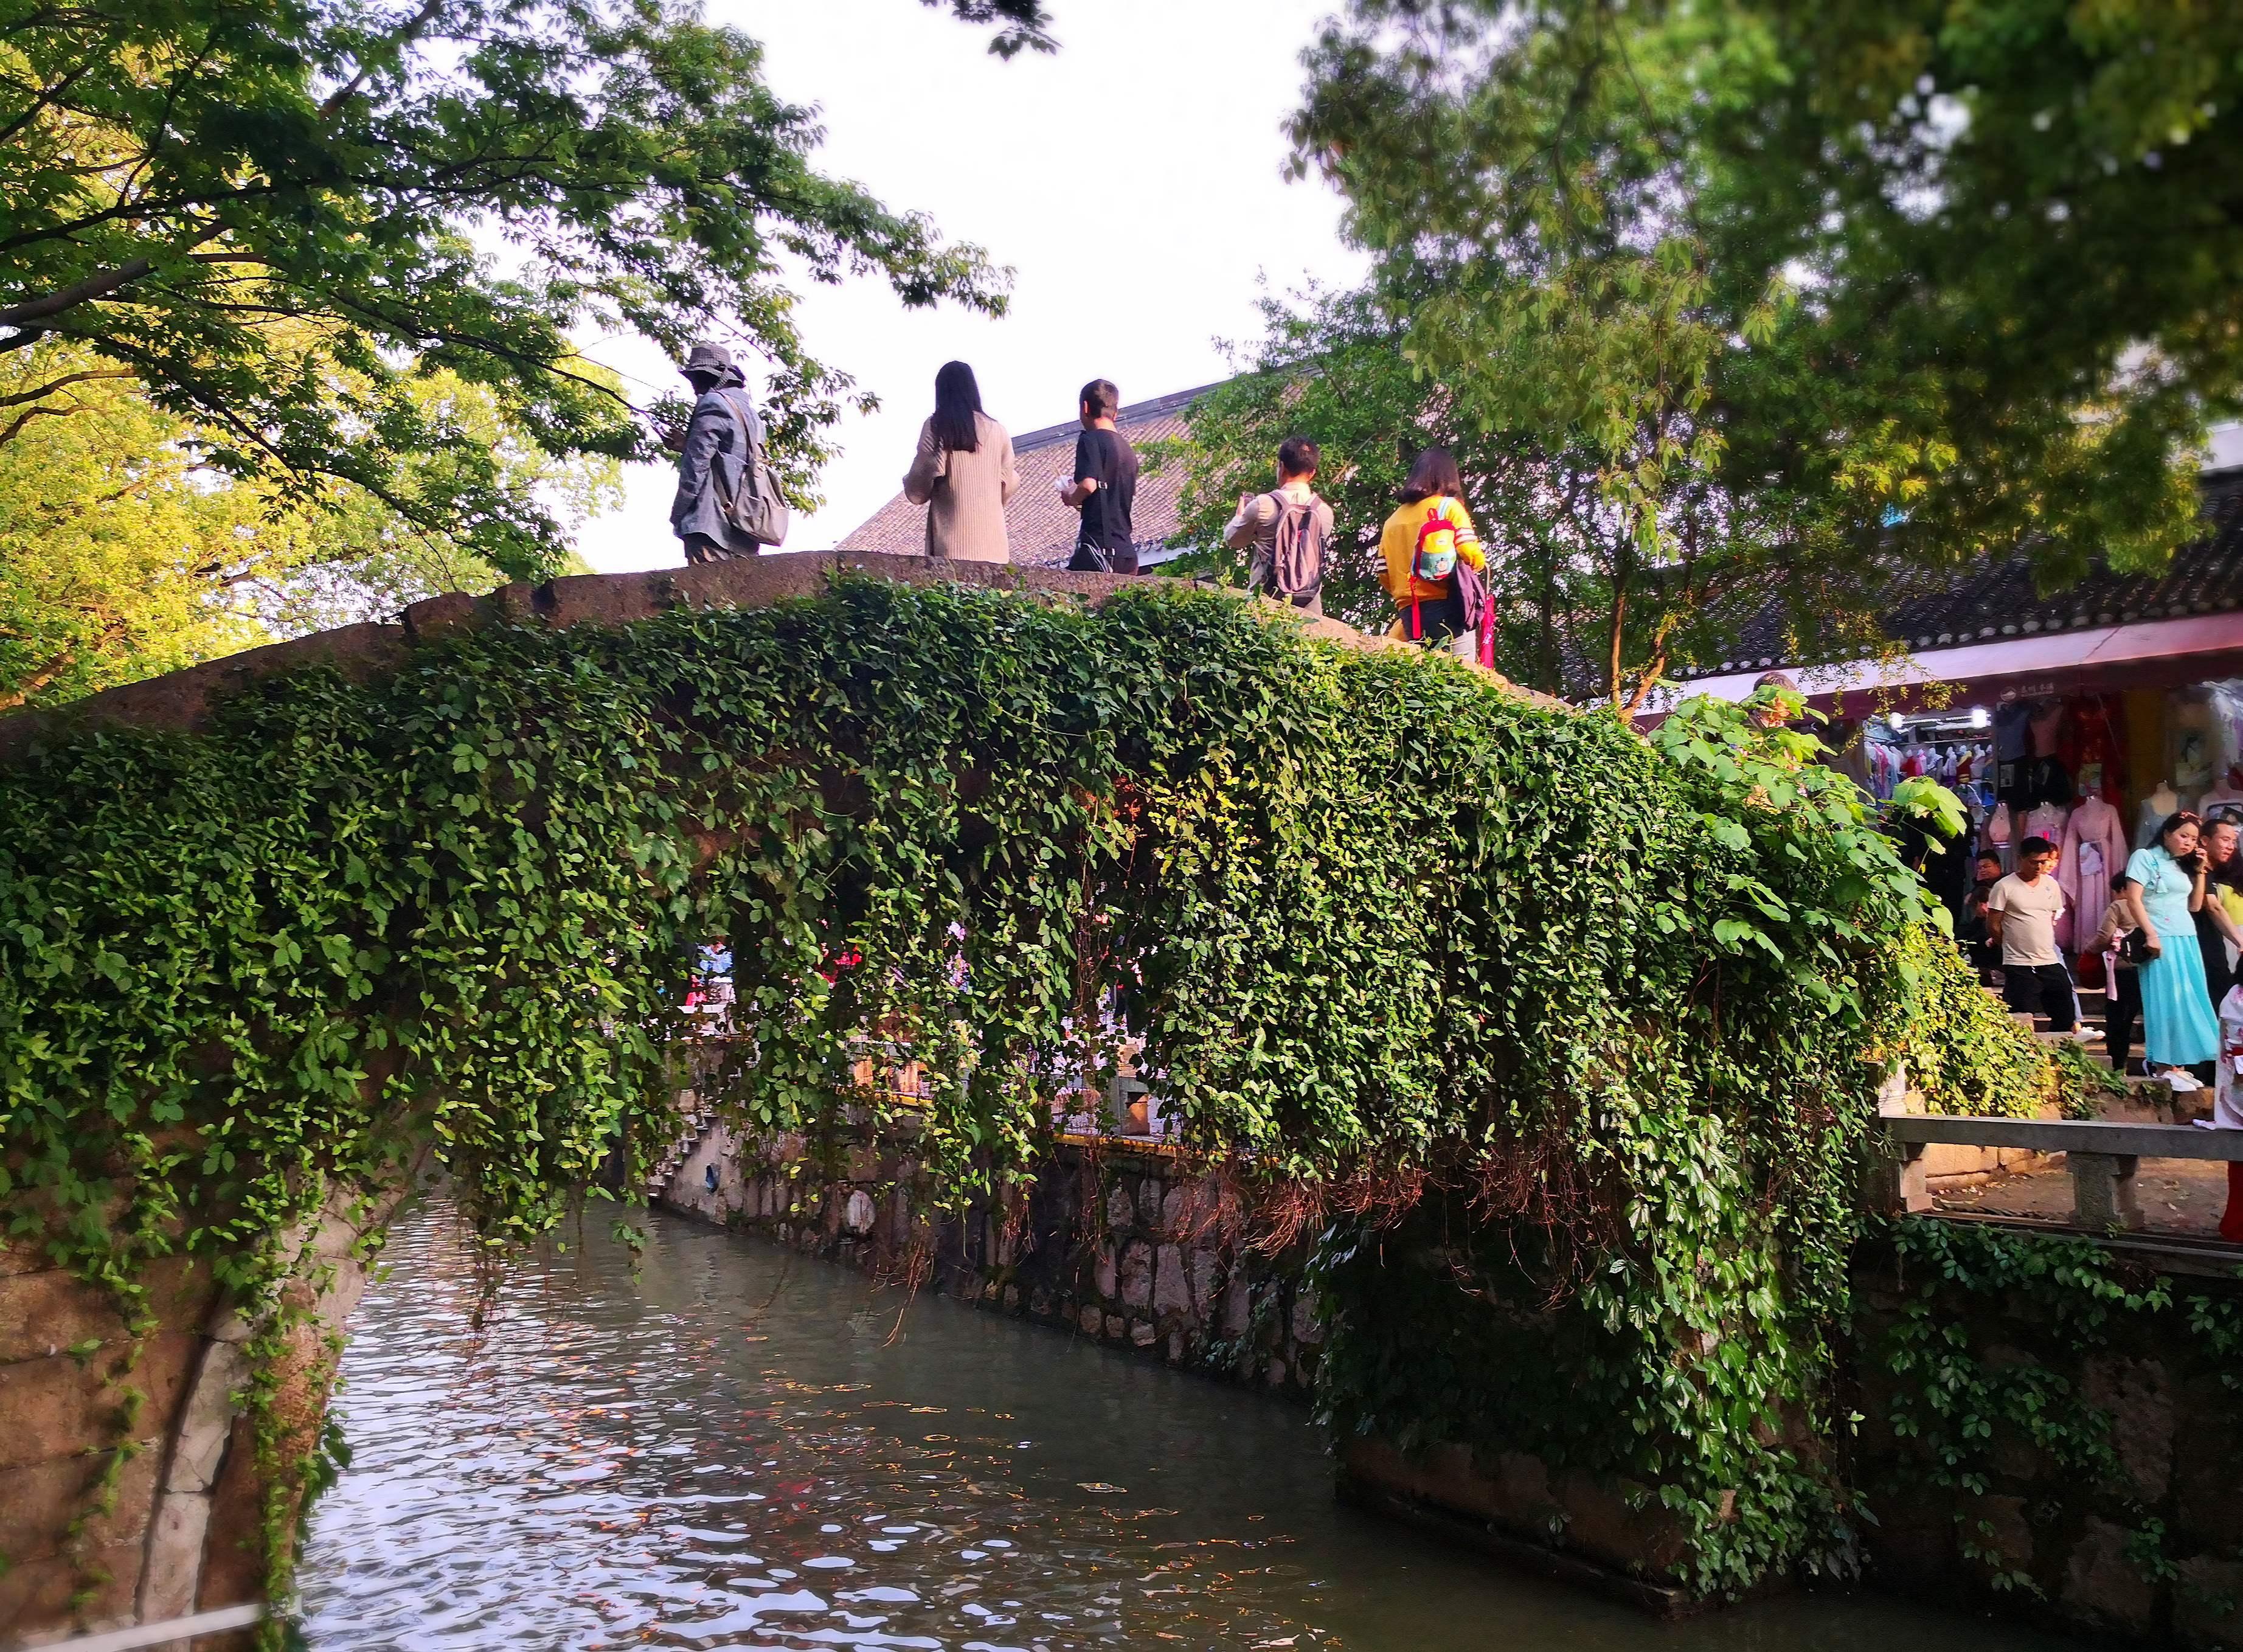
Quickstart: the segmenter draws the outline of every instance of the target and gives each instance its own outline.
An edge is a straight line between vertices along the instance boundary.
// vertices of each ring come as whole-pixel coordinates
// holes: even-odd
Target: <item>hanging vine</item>
[[[1957,1015],[1976,987],[1923,963],[1924,901],[1849,786],[1807,762],[1814,744],[1732,708],[1693,702],[1646,742],[1610,716],[1539,707],[1447,658],[1319,644],[1227,597],[1148,584],[1090,608],[987,591],[848,580],[821,597],[753,611],[684,611],[616,630],[496,626],[418,651],[404,670],[364,685],[313,669],[243,692],[196,737],[110,732],[71,739],[0,779],[0,1188],[12,1227],[129,1298],[149,1258],[185,1249],[253,1298],[277,1288],[276,1236],[431,1147],[485,1232],[515,1240],[544,1231],[611,1156],[659,1148],[694,949],[730,941],[744,1052],[725,1100],[739,1123],[838,1152],[878,1129],[891,1102],[852,1078],[870,1040],[907,1046],[929,1078],[919,1147],[944,1196],[960,1201],[1033,1173],[1061,1091],[1110,1068],[1119,1031],[1135,1035],[1191,1149],[1347,1224],[1327,1242],[1329,1411],[1342,1428],[1383,1428],[1425,1395],[1396,1365],[1447,1321],[1392,1329],[1391,1359],[1373,1345],[1376,1235],[1419,1206],[1520,1236],[1519,1277],[1476,1280],[1551,1308],[1609,1404],[1600,1466],[1651,1476],[1692,1533],[1700,1586],[1721,1589],[1842,1550],[1845,1494],[1825,1456],[1832,1326],[1843,1323],[1858,1156],[1883,1062],[1920,1015]],[[1513,1420],[1497,1384],[1472,1402],[1488,1427]],[[1943,1082],[1962,1096],[1996,1081],[1965,1063]]]

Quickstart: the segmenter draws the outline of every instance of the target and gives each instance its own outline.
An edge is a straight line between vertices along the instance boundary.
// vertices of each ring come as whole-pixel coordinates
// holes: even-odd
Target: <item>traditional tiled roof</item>
[[[1055,482],[1071,475],[1078,421],[1070,421],[1013,436],[1020,483],[1006,510],[1012,558],[1015,563],[1062,567],[1072,556],[1080,522],[1078,513],[1059,501]],[[926,507],[912,503],[899,493],[837,543],[839,550],[900,555],[922,555],[926,548]],[[1131,523],[1140,552],[1161,546],[1178,528],[1179,472],[1142,474],[1134,501]],[[1216,386],[1207,385],[1122,408],[1116,418],[1117,431],[1135,447],[1183,434],[1185,411]]]
[[[2036,587],[2032,556],[2022,552],[1951,570],[1896,570],[1893,583],[1897,600],[1879,617],[1879,627],[1890,640],[1915,651],[2014,637],[2243,609],[2243,468],[2207,475],[2201,482],[2207,535],[2179,549],[2166,569],[2152,574],[2114,572],[2098,557],[2079,582],[2044,595]],[[1729,656],[1677,672],[1684,678],[1822,662],[1795,657],[1789,641],[1793,619],[1782,603],[1770,603],[1734,627]]]

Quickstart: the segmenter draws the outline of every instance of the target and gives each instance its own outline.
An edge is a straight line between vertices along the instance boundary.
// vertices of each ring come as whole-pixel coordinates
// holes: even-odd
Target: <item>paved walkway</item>
[[[2144,1162],[2138,1174],[2138,1190],[2146,1231],[2214,1238],[2227,1198],[2226,1167],[2223,1163],[2167,1160]],[[2051,1170],[2015,1175],[1977,1186],[1939,1194],[1937,1202],[1939,1209],[2035,1217],[2068,1223],[2073,1210],[2072,1181],[2067,1170],[2060,1165]]]

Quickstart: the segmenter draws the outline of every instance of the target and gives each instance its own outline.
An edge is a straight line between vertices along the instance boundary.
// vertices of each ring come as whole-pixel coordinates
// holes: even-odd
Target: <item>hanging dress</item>
[[[2118,811],[2098,796],[2091,794],[2072,813],[2067,823],[2057,873],[2072,917],[2072,934],[2082,942],[2099,931],[2110,899],[2110,882],[2129,858],[2123,821]],[[2102,978],[2098,954],[2081,953],[2081,980],[2091,986]]]
[[[2152,1068],[2191,1067],[2217,1059],[2219,1047],[2219,1028],[2208,996],[2206,979],[2189,902],[2192,879],[2159,845],[2136,851],[2126,864],[2127,879],[2140,887],[2145,910],[2159,939],[2160,954],[2141,964],[2139,975],[2142,1000],[2145,1058]]]

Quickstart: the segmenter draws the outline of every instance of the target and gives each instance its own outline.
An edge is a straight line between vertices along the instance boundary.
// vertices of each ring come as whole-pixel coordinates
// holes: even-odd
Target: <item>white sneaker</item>
[[[2184,1071],[2176,1070],[2161,1075],[2172,1091],[2178,1094],[2192,1093],[2201,1090],[2204,1087],[2193,1075]]]

